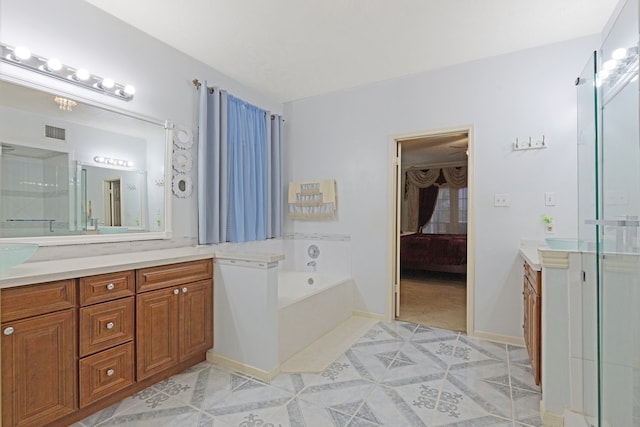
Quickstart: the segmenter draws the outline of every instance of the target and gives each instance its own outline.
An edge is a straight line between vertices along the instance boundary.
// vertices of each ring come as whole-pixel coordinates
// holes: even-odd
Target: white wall
[[[297,232],[344,233],[352,235],[353,272],[358,291],[356,305],[359,310],[384,314],[387,300],[388,214],[388,153],[390,135],[467,125],[474,126],[474,148],[470,160],[475,167],[475,186],[472,204],[475,211],[475,302],[475,330],[512,337],[522,337],[521,266],[518,249],[521,238],[541,240],[545,237],[540,217],[544,213],[554,216],[556,236],[575,236],[577,232],[576,167],[576,91],[573,83],[592,51],[599,43],[599,35],[491,58],[375,84],[309,98],[285,104],[285,180],[337,179],[339,217],[333,221],[317,222],[288,220],[285,229]],[[516,138],[543,136],[548,143],[548,149],[512,152],[512,144]],[[493,208],[494,193],[511,193],[511,207]],[[543,194],[548,191],[557,192],[557,207],[545,207]]]
[[[197,92],[191,81],[196,78],[224,88],[235,95],[265,109],[280,113],[283,107],[280,103],[238,83],[232,79],[111,16],[81,0],[0,0],[0,41],[13,46],[22,45],[29,47],[32,52],[48,57],[57,57],[65,64],[85,68],[99,75],[108,75],[118,82],[134,84],[137,93],[130,103],[20,70],[5,64],[0,64],[0,73],[21,77],[73,94],[122,109],[163,120],[170,120],[181,126],[196,130],[197,110]],[[87,256],[97,250],[102,253],[142,248],[193,244],[197,236],[196,199],[195,195],[187,199],[173,198],[173,240],[166,242],[147,242],[100,245],[41,248],[31,260],[66,257],[78,255]]]

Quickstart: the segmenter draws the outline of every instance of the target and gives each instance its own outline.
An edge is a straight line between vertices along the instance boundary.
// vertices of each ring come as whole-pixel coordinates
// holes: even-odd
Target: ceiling
[[[402,141],[402,168],[421,167],[445,164],[462,163],[467,161],[468,137],[468,132],[452,132],[426,136]]]
[[[246,85],[280,102],[285,102],[479,59],[602,32],[618,0],[268,0],[85,0],[92,4]]]

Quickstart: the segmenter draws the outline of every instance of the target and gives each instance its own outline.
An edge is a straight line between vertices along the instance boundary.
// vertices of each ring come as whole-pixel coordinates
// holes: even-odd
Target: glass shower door
[[[640,214],[640,159],[638,63],[638,0],[628,0],[624,6],[602,46],[598,77],[601,108],[601,152],[598,161],[599,178],[596,190],[599,208],[598,235],[598,261],[599,277],[597,295],[599,318],[599,426],[640,426],[640,272],[638,230]]]
[[[599,412],[598,401],[598,365],[597,361],[598,337],[598,305],[596,304],[598,287],[597,239],[598,227],[594,222],[598,217],[597,183],[599,142],[598,133],[598,92],[596,82],[597,53],[594,52],[576,82],[578,110],[578,138],[577,143],[578,161],[578,237],[583,274],[581,287],[577,288],[576,303],[580,307],[571,318],[572,342],[576,344],[571,347],[571,363],[572,375],[576,380],[576,399],[574,407],[585,415],[589,426],[594,424]]]

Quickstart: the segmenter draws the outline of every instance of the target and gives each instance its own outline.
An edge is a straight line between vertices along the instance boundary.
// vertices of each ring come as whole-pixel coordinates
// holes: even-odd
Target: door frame
[[[397,232],[398,210],[398,205],[402,196],[396,176],[397,172],[396,167],[400,167],[396,154],[400,142],[447,133],[468,132],[468,198],[467,251],[466,316],[466,335],[475,336],[474,321],[474,282],[475,260],[475,212],[474,205],[475,167],[475,141],[473,124],[453,127],[391,135],[389,139],[388,156],[388,183],[387,264],[387,304],[386,317],[387,321],[395,320],[395,279],[398,266],[396,260],[399,249],[399,236]]]

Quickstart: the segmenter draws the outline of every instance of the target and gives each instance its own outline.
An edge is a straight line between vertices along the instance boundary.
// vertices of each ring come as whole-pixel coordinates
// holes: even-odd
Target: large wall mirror
[[[0,79],[0,241],[26,241],[49,245],[170,238],[170,181],[171,125],[161,121],[122,113],[95,104],[10,81]]]

